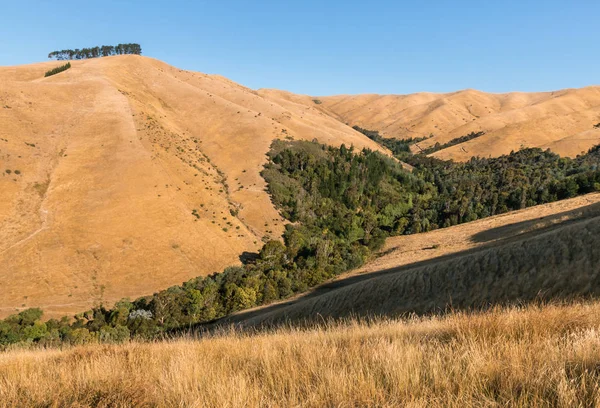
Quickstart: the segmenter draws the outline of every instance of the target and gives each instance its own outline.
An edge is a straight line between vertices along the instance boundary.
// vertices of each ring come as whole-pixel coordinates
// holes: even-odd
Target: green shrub
[[[48,71],[45,73],[45,77],[48,77],[59,73],[71,68],[71,66],[70,62],[69,62],[65,64]]]

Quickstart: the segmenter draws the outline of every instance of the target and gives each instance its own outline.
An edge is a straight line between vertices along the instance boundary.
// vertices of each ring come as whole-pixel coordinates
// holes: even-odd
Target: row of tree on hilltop
[[[108,56],[132,54],[137,55],[141,55],[142,51],[140,44],[132,43],[126,44],[119,44],[115,46],[111,46],[105,45],[88,48],[78,49],[70,49],[58,51],[54,51],[48,54],[48,58],[52,59],[61,60],[84,59]]]

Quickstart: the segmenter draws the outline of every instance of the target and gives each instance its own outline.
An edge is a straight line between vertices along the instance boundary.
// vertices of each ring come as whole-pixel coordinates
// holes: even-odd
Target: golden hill
[[[260,173],[273,138],[307,139],[335,145],[344,144],[379,149],[372,141],[314,107],[263,95],[218,76],[180,70],[153,59],[137,56],[119,56],[70,62],[73,68],[45,79],[44,72],[60,64],[56,62],[0,68],[0,296],[0,317],[26,307],[42,307],[50,316],[81,311],[100,301],[110,304],[121,297],[145,295],[192,278],[214,272],[239,262],[240,253],[258,250],[265,236],[280,237],[283,222],[271,203]]]
[[[320,106],[342,121],[371,130],[377,130],[385,137],[407,138],[433,136],[413,147],[415,152],[439,142],[441,144],[473,132],[486,132],[482,137],[433,153],[442,159],[467,160],[473,156],[498,156],[523,147],[549,148],[560,155],[575,156],[600,143],[600,128],[593,127],[600,122],[600,87],[594,86],[580,89],[567,89],[553,92],[492,94],[473,90],[467,90],[446,94],[421,93],[408,95],[367,95],[322,97]]]

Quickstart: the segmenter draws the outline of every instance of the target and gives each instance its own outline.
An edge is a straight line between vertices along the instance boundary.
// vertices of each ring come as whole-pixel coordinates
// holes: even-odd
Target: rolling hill
[[[265,239],[281,237],[285,222],[272,203],[260,174],[273,139],[317,140],[326,144],[386,150],[348,125],[381,131],[385,137],[425,136],[432,132],[435,136],[412,147],[419,149],[475,131],[486,131],[482,137],[433,153],[439,157],[463,160],[474,154],[495,156],[526,145],[549,147],[562,154],[574,155],[600,141],[600,90],[596,87],[547,93],[493,95],[469,90],[446,95],[422,94],[403,96],[338,96],[318,98],[276,90],[252,90],[219,76],[181,70],[151,58],[131,55],[72,61],[72,68],[47,78],[43,73],[60,65],[55,62],[0,68],[0,229],[0,318],[29,307],[42,307],[49,318],[81,311],[99,303],[110,304],[123,297],[147,295],[197,276],[204,276],[240,262],[240,257],[258,250]]]
[[[590,406],[599,403],[598,370],[598,301],[560,304],[561,300],[599,295],[600,192],[426,232],[389,238],[378,257],[360,268],[288,300],[236,313],[210,324],[174,326],[160,342],[137,341],[123,325],[106,326],[103,313],[136,325],[151,324],[147,309],[118,309],[85,312],[69,328],[68,343],[60,343],[63,321],[41,321],[41,312],[31,309],[0,323],[7,349],[0,356],[0,406],[57,405],[100,406],[291,406],[377,405],[468,406],[483,402],[493,405]],[[72,68],[45,79],[43,75],[55,62],[0,69],[0,220],[0,317],[31,307],[40,307],[51,318],[130,296],[146,295],[193,277],[219,271],[261,247],[262,240],[280,237],[285,222],[273,205],[261,173],[271,144],[274,139],[301,139],[385,150],[344,123],[382,131],[387,138],[411,136],[379,128],[375,122],[354,122],[335,101],[337,97],[319,99],[272,90],[253,91],[221,77],[179,70],[156,60],[137,56],[123,56],[72,62]],[[543,130],[549,122],[568,128],[591,121],[590,141],[596,137],[593,98],[560,100],[572,114],[551,113],[546,94],[531,94],[512,100],[514,117],[533,117],[537,101],[550,116],[538,120]],[[508,114],[498,129],[466,143],[436,152],[436,156],[464,160],[462,153],[497,155],[518,141],[509,130],[531,122],[510,122]],[[529,143],[545,143],[560,153],[572,155],[586,144],[580,131],[573,140],[550,131],[546,139],[534,130],[517,134]],[[465,131],[482,131],[466,124],[420,143],[417,149],[448,141]],[[451,126],[444,103],[420,113],[423,122],[442,112],[437,127]],[[271,249],[280,243],[270,242],[259,260],[276,268]],[[168,300],[154,304],[166,314],[177,314]],[[422,94],[411,107],[436,102]],[[404,118],[381,106],[380,114]],[[559,302],[537,308],[538,300]],[[189,294],[206,294],[189,285]]]
[[[125,296],[134,297],[177,284],[192,277],[209,274],[239,262],[240,254],[259,249],[265,236],[280,237],[283,221],[272,205],[260,174],[271,142],[277,138],[302,139],[380,149],[374,142],[315,108],[277,98],[268,98],[222,77],[180,70],[154,59],[138,56],[119,56],[70,62],[73,68],[45,79],[44,73],[60,64],[54,62],[0,68],[0,267],[0,317],[26,307],[42,307],[51,317],[81,311],[102,301],[109,304]]]
[[[574,157],[600,142],[600,128],[594,126],[600,123],[600,86],[591,86],[579,89],[568,89],[551,92],[491,94],[470,89],[446,94],[422,93],[406,95],[368,95],[319,97],[320,107],[345,123],[380,132],[384,137],[409,138],[434,136],[413,146],[414,153],[438,143],[443,144],[472,132],[486,132],[483,136],[434,153],[438,158],[464,161],[474,156],[497,156],[528,147],[549,148],[558,154]]]

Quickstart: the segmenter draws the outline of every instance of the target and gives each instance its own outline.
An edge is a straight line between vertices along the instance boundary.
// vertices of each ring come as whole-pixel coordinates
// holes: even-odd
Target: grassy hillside
[[[91,345],[61,350],[16,350],[0,354],[0,407],[68,406],[87,407],[141,407],[184,406],[188,407],[395,406],[428,407],[513,406],[544,407],[587,407],[600,405],[600,333],[600,303],[499,309],[481,314],[453,313],[443,317],[412,318],[404,320],[349,321],[303,329],[285,329],[254,334],[230,333],[197,340],[181,339],[158,343],[132,343],[121,345]]]
[[[486,246],[493,246],[504,242],[538,234],[564,225],[568,223],[600,215],[600,193],[594,193],[571,199],[564,200],[507,213],[451,227],[414,235],[404,235],[389,238],[376,258],[352,273],[361,274],[409,265],[424,261],[435,261],[435,258],[477,249]]]
[[[572,161],[540,150],[530,149],[501,158],[470,162],[467,171],[462,166],[429,159],[435,167],[420,167],[410,174],[391,158],[369,150],[358,152],[344,146],[336,148],[310,142],[278,142],[269,153],[269,162],[262,173],[268,183],[273,202],[290,223],[283,234],[283,241],[269,240],[256,255],[249,254],[241,267],[230,267],[207,277],[198,276],[181,284],[133,300],[123,299],[115,304],[100,304],[69,319],[42,321],[42,309],[28,309],[0,321],[0,346],[33,342],[45,345],[78,344],[96,341],[121,341],[128,338],[159,338],[165,334],[299,294],[351,269],[362,266],[389,236],[420,233],[536,204],[584,193],[597,188],[600,176],[596,149]],[[375,290],[364,297],[378,303],[377,292],[383,295],[387,311],[395,313],[394,307],[402,307],[404,311],[422,311],[416,302],[413,306],[407,298],[391,298],[384,292]],[[497,293],[490,303],[521,299],[521,294]],[[443,170],[451,168],[450,177],[440,177],[435,172],[438,166]],[[356,306],[358,313],[369,313],[369,302],[363,311],[359,300]],[[318,308],[298,313],[312,318]],[[448,291],[443,285],[433,290],[435,296],[443,296],[435,290]],[[443,308],[449,301],[443,300],[434,307]],[[324,313],[332,313],[335,309],[323,307]],[[525,292],[521,300],[528,300],[531,293]],[[565,287],[569,295],[580,293]],[[536,282],[531,282],[534,288],[544,289]],[[465,289],[462,298],[469,297],[469,289]],[[200,217],[196,209],[191,215]]]
[[[0,68],[0,250],[0,318],[28,307],[43,307],[47,314],[55,316],[82,311],[94,305],[113,302],[125,296],[141,296],[239,263],[240,254],[257,251],[267,237],[277,238],[282,232],[284,223],[271,203],[260,174],[273,138],[317,140],[334,145],[342,143],[378,149],[378,145],[319,110],[274,100],[219,76],[181,70],[150,58],[130,55],[71,61],[71,69],[46,78],[43,73],[56,67],[56,62]]]
[[[402,139],[434,136],[411,146],[415,152],[434,147],[437,143],[444,145],[453,140],[473,133],[486,132],[481,136],[466,142],[450,146],[433,154],[437,158],[467,161],[473,156],[494,157],[527,147],[549,148],[560,155],[574,157],[600,142],[600,129],[593,126],[600,121],[600,87],[593,86],[579,89],[568,89],[551,92],[494,94],[471,90],[466,90],[444,94],[421,93],[408,95],[366,95],[319,97],[319,108],[346,123],[380,131],[384,136]]]
[[[276,91],[254,91],[221,77],[180,70],[153,59],[131,55],[72,61],[72,68],[47,78],[43,74],[57,65],[52,62],[0,69],[0,80],[4,86],[0,94],[0,188],[0,318],[31,307],[42,307],[49,316],[62,316],[127,297],[145,295],[198,276],[204,276],[240,262],[240,256],[255,252],[269,239],[281,237],[286,223],[271,201],[261,174],[272,140],[318,140],[323,143],[384,150],[378,144],[331,116],[330,102],[314,103],[313,98]],[[594,87],[561,100],[561,109],[579,111],[594,102]],[[513,96],[502,108],[522,106]],[[531,104],[538,96],[525,97]]]
[[[334,282],[305,296],[286,302],[232,316],[220,323],[227,324],[234,322],[246,327],[253,327],[317,321],[323,318],[337,318],[380,315],[395,316],[410,313],[425,314],[453,309],[478,309],[500,304],[518,303],[554,299],[567,299],[600,295],[600,253],[596,250],[600,244],[600,207],[595,205],[584,212],[582,219],[569,222],[552,224],[544,228],[472,249],[369,274],[354,276]]]

